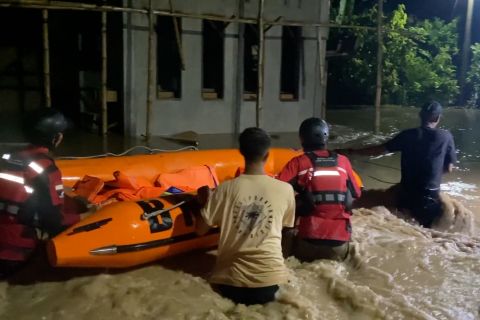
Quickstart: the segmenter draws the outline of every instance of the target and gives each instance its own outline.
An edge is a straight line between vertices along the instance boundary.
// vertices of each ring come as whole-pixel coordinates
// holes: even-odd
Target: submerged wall
[[[202,95],[202,20],[186,18],[182,18],[182,40],[185,68],[182,72],[182,94],[180,99],[172,100],[159,99],[156,94],[152,110],[151,135],[175,134],[184,131],[191,130],[201,133],[231,133],[235,131],[235,123],[238,116],[239,129],[255,125],[255,102],[242,100],[240,107],[237,102],[237,87],[238,41],[239,25],[231,22],[225,30],[224,85],[224,98],[219,100],[203,100]],[[299,96],[298,101],[280,101],[280,78],[282,26],[274,26],[266,32],[265,53],[265,73],[264,106],[261,127],[272,132],[292,132],[297,130],[300,123],[304,118],[320,114],[322,94],[320,87],[317,36],[317,29],[313,27],[304,27],[302,31],[304,42],[304,54],[301,60]],[[146,123],[148,31],[148,16],[143,14],[124,14],[124,88],[126,135],[138,136],[144,134]],[[266,1],[264,19],[273,20],[281,16],[286,20],[299,20],[328,22],[329,0],[284,0],[282,1]],[[207,1],[187,0],[173,0],[174,10],[192,13],[257,18],[258,0],[245,0],[244,5],[244,13],[239,15],[238,0],[211,0]],[[149,2],[145,0],[139,1],[126,0],[124,5],[147,9]],[[168,0],[154,1],[155,9],[169,10]],[[328,28],[321,28],[322,38],[327,39]]]

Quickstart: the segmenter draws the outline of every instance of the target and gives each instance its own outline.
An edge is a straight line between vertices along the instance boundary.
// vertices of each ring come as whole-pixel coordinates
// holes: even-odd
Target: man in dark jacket
[[[382,145],[355,150],[342,150],[348,153],[355,153],[365,155],[378,155],[388,152],[401,152],[401,171],[402,175],[400,184],[399,207],[409,209],[422,226],[430,228],[434,220],[442,214],[442,209],[439,195],[442,173],[451,172],[457,160],[453,136],[448,130],[437,129],[442,113],[442,107],[438,102],[434,101],[422,106],[419,114],[421,121],[420,127],[402,131],[392,139]]]

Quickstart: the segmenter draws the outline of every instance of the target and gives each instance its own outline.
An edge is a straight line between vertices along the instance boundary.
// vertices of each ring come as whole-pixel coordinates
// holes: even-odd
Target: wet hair
[[[52,142],[57,135],[64,132],[69,125],[67,120],[61,112],[52,108],[41,108],[28,113],[23,120],[23,130],[25,137],[28,141],[30,143],[37,146],[41,146],[49,148],[53,146]]]
[[[421,110],[419,114],[422,122],[422,124],[433,123],[438,122],[440,117],[442,113],[442,107],[440,103],[436,101],[431,101],[429,102],[424,104],[421,108]]]
[[[271,145],[271,139],[268,133],[261,129],[256,127],[252,127],[244,130],[241,134],[239,138],[239,146],[240,152],[244,157],[246,161],[251,162],[257,162],[263,160],[267,154]]]
[[[327,122],[319,118],[312,117],[305,120],[301,123],[299,130],[299,135],[302,142],[302,146],[305,151],[311,151],[325,149],[329,136],[329,128]]]

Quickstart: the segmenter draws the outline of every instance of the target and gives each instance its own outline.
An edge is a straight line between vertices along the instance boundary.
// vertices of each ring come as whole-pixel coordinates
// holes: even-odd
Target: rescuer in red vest
[[[359,198],[362,190],[356,181],[350,162],[347,157],[327,150],[327,143],[329,135],[328,125],[324,120],[317,118],[309,118],[302,122],[299,132],[304,154],[296,157],[289,161],[280,173],[278,178],[283,181],[288,182],[292,185],[297,193],[296,200],[296,211],[297,221],[296,236],[292,245],[293,254],[302,261],[312,261],[316,259],[328,259],[343,260],[348,254],[352,228],[350,222],[352,198]]]
[[[64,192],[61,174],[54,161],[49,155],[49,151],[57,147],[63,141],[63,133],[67,126],[67,121],[61,113],[53,109],[40,109],[29,114],[24,123],[24,133],[30,144],[27,148],[15,154],[2,154],[0,164],[0,275],[7,275],[17,269],[28,259],[38,243],[36,228],[52,237],[56,235],[64,229],[64,224],[71,224],[78,221],[78,217],[67,222],[61,210],[63,203]]]

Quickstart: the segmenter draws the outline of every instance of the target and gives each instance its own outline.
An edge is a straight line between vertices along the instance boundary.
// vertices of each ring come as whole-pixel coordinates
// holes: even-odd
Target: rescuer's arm
[[[298,176],[299,170],[298,166],[298,162],[295,157],[287,163],[278,175],[277,179],[288,183],[292,185],[293,189],[297,192],[300,192],[300,188],[298,184]]]
[[[211,228],[205,221],[201,215],[198,215],[196,218],[196,226],[195,233],[200,236],[205,235]]]
[[[376,156],[388,153],[388,151],[384,143],[383,145],[371,146],[359,149],[353,149],[349,148],[345,149],[339,149],[333,150],[336,152],[340,154],[351,155],[355,155],[355,154],[359,155],[370,156]]]
[[[55,182],[51,181],[48,174],[41,174],[33,179],[32,183],[33,193],[32,200],[27,205],[26,215],[21,218],[29,222],[28,225],[37,225],[41,230],[47,232],[51,238],[52,237],[63,231],[61,210],[63,201],[59,196],[55,189]]]
[[[454,166],[451,162],[448,166],[447,171],[449,173],[453,172]]]
[[[210,197],[211,191],[208,186],[203,186],[197,190],[197,201],[199,205],[200,211],[198,212],[196,214],[196,219],[195,232],[199,235],[203,235],[207,233],[209,231],[210,227],[206,222],[201,213],[199,212],[205,209]]]
[[[286,228],[293,228],[295,223],[295,197],[293,188],[289,187],[291,188],[291,193],[290,191],[288,196],[287,203],[287,209],[285,213],[284,212],[283,223],[283,227]]]
[[[282,242],[282,250],[284,258],[289,257],[292,253],[293,244],[295,240],[296,233],[295,226],[295,197],[292,189],[287,199],[288,203],[287,204],[287,209],[284,214],[282,224],[283,224],[282,235],[281,244]]]
[[[311,197],[311,193],[307,192],[304,187],[300,185],[299,180],[300,167],[298,158],[294,158],[287,163],[278,176],[279,180],[289,183],[293,187],[295,200],[295,214],[298,216],[310,214],[313,209],[313,198]]]
[[[457,162],[457,157],[453,137],[450,133],[449,135],[448,140],[447,150],[444,162],[444,172],[446,173],[450,173],[453,171],[454,167]]]
[[[358,183],[353,171],[351,164],[348,158],[344,157],[342,163],[344,168],[347,172],[349,184],[348,186],[350,191],[353,198],[360,198],[361,194],[361,187]]]
[[[62,211],[63,215],[67,215],[70,217],[75,217],[79,220],[73,222],[75,223],[89,216],[94,213],[97,209],[97,205],[90,203],[85,197],[77,195],[73,191],[69,190],[65,190],[64,199],[64,203]]]
[[[392,139],[381,145],[371,146],[363,148],[357,149],[339,149],[335,150],[338,154],[355,155],[353,154],[368,156],[377,156],[389,153],[400,151],[404,149],[405,145],[409,143],[406,131],[402,131],[396,136]]]

